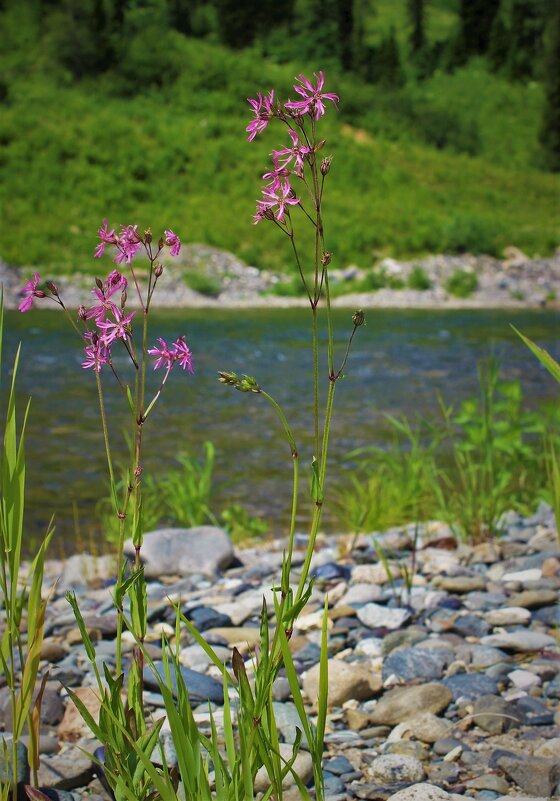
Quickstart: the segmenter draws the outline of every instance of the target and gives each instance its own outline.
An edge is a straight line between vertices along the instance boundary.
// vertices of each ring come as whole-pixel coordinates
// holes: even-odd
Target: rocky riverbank
[[[560,298],[560,249],[550,258],[530,258],[514,248],[507,248],[503,260],[470,254],[432,256],[412,261],[398,261],[387,257],[366,271],[353,266],[330,271],[334,306],[357,308],[513,308],[555,306]],[[248,266],[231,254],[209,246],[187,245],[182,250],[180,257],[167,265],[158,285],[157,305],[167,307],[233,308],[292,307],[309,305],[305,298],[277,293],[285,280],[283,276]],[[92,262],[92,272],[88,275],[77,273],[71,277],[57,278],[57,283],[67,306],[71,308],[91,302],[92,275],[101,266]],[[10,267],[0,262],[0,282],[4,285],[5,307],[16,308],[19,298],[19,289],[34,270]],[[467,297],[458,297],[449,290],[450,280],[459,273],[475,278],[472,283],[477,285]],[[377,282],[386,284],[375,291],[364,289],[374,275]],[[415,288],[419,275],[425,288]],[[42,303],[43,307],[55,308],[53,303]],[[135,296],[130,292],[130,302],[134,306]],[[417,281],[410,279],[414,270]]]
[[[503,537],[477,545],[457,544],[446,524],[432,523],[421,526],[413,585],[407,589],[402,566],[411,564],[414,526],[393,529],[377,536],[390,559],[390,575],[378,560],[371,536],[360,536],[350,554],[351,537],[320,537],[312,568],[317,581],[311,601],[299,619],[290,643],[312,721],[317,691],[321,609],[328,592],[330,706],[325,739],[324,773],[328,800],[367,799],[374,801],[458,801],[466,797],[482,801],[557,798],[560,791],[560,655],[558,645],[560,556],[552,512],[543,504],[532,517],[506,514]],[[49,671],[42,708],[40,784],[58,801],[107,800],[88,755],[96,746],[62,685],[75,689],[94,715],[98,706],[91,669],[64,591],[74,588],[100,661],[114,665],[116,621],[111,600],[112,558],[75,555],[64,561],[48,561],[46,586],[58,580],[48,609],[40,672]],[[278,577],[285,541],[276,541],[235,552],[223,531],[206,526],[198,530],[159,531],[147,536],[143,550],[148,584],[150,654],[157,664],[161,657],[160,632],[174,633],[168,597],[182,600],[182,609],[226,662],[235,644],[244,655],[251,673],[250,651],[257,641],[261,603]],[[220,674],[202,649],[184,632],[181,642],[181,660],[199,726],[209,730],[209,702],[219,725],[223,704]],[[273,691],[279,732],[289,752],[298,722],[287,680],[280,677]],[[157,718],[164,704],[150,672],[146,674],[146,703]],[[311,757],[302,749],[295,766],[305,783],[312,782]],[[11,724],[7,689],[0,687],[0,721],[8,732]],[[301,564],[305,537],[298,537],[295,565]],[[285,797],[299,798],[293,786]],[[127,654],[133,645],[125,634]]]

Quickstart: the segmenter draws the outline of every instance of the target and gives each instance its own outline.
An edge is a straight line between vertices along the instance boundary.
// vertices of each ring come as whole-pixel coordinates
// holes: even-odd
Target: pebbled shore
[[[312,598],[292,635],[291,647],[312,718],[317,690],[321,610],[327,592],[329,601],[329,665],[331,710],[327,722],[324,769],[328,800],[425,801],[552,799],[560,797],[560,655],[558,645],[560,556],[552,512],[543,504],[533,516],[505,515],[503,537],[477,545],[456,544],[447,525],[435,522],[421,526],[416,575],[410,594],[400,576],[402,564],[410,565],[414,526],[392,529],[376,537],[390,558],[393,585],[377,558],[371,536],[360,536],[350,555],[351,536],[320,537],[312,568],[317,579]],[[51,799],[100,801],[107,797],[86,754],[96,748],[61,684],[75,688],[94,713],[97,704],[92,673],[64,592],[74,588],[100,659],[114,665],[116,623],[111,597],[112,557],[77,556],[47,563],[46,587],[59,578],[47,614],[42,672],[50,671],[43,701],[40,784],[51,789]],[[181,598],[182,609],[226,661],[234,644],[243,652],[250,673],[250,651],[257,639],[260,605],[279,573],[284,543],[281,539],[234,552],[221,529],[208,528],[148,534],[143,552],[148,578],[150,655],[158,661],[161,631],[174,632],[167,597]],[[199,724],[209,727],[209,701],[218,725],[222,714],[220,674],[200,648],[183,633],[181,659]],[[278,726],[287,751],[294,740],[297,719],[286,679],[279,678],[274,690]],[[155,717],[162,715],[157,685],[146,673],[146,700]],[[302,749],[296,766],[305,782],[312,781],[310,756]],[[10,712],[6,688],[0,688],[0,721],[9,732]],[[305,537],[299,536],[295,564],[301,564]],[[284,797],[298,798],[293,787]],[[189,560],[178,560],[188,547]]]
[[[352,282],[363,278],[367,272],[353,266],[331,270],[331,284],[338,294],[333,299],[333,307],[368,308],[537,308],[545,306],[557,306],[560,299],[560,249],[550,258],[530,258],[514,248],[507,248],[503,260],[481,255],[435,255],[404,262],[386,258],[375,267],[391,279],[406,284],[404,289],[383,288],[373,292],[352,292]],[[283,297],[270,293],[274,286],[282,281],[282,276],[246,265],[230,253],[208,246],[195,244],[184,246],[178,259],[167,265],[158,284],[157,305],[164,307],[193,308],[288,308],[309,306],[305,297]],[[60,292],[68,308],[91,303],[92,276],[106,268],[92,260],[91,273],[57,278]],[[10,267],[0,261],[0,281],[4,287],[6,308],[17,308],[19,289],[35,269]],[[447,280],[457,270],[474,272],[478,279],[478,288],[470,297],[462,299],[452,296],[446,289]],[[423,291],[406,288],[407,277],[415,267],[422,267],[432,286]],[[210,281],[212,295],[197,293],[188,286],[189,274],[194,273]],[[41,308],[58,308],[53,303],[43,302]],[[129,292],[129,304],[135,306],[134,292]]]

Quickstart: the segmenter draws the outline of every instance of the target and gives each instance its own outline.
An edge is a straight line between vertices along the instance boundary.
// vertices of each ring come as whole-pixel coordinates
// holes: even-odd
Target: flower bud
[[[330,170],[332,162],[332,156],[330,156],[323,158],[320,169],[322,176],[326,176]]]
[[[96,277],[95,279],[95,283],[98,289],[102,291],[103,291],[103,284],[102,280]]]
[[[364,324],[365,320],[365,315],[363,310],[356,310],[352,316],[352,321],[355,327],[359,327]]]
[[[321,150],[324,146],[326,142],[325,138],[324,140],[320,140],[316,146],[315,149],[317,151]]]
[[[164,269],[162,265],[161,264],[157,264],[157,265],[155,268],[155,277],[158,278],[162,275]]]
[[[44,291],[40,290],[34,290],[33,295],[34,297],[39,298],[45,298],[48,296],[47,295]]]
[[[219,382],[229,385],[236,386],[239,380],[236,374],[224,371],[218,371],[219,379],[218,377]]]
[[[323,267],[327,267],[331,262],[332,258],[332,253],[327,251],[322,254],[321,261]]]
[[[150,244],[152,241],[152,234],[151,229],[146,229],[144,232],[144,239],[146,244]]]
[[[274,212],[269,208],[268,208],[264,210],[263,215],[264,219],[266,219],[270,221],[274,221],[275,219]]]
[[[125,290],[123,290],[121,294],[121,309],[125,310],[124,309],[126,305],[127,299],[127,291]]]
[[[141,477],[143,471],[143,467],[139,465],[135,468],[134,473],[134,475],[137,479]]]
[[[46,286],[52,294],[58,297],[59,293],[58,294],[58,289],[56,285],[53,281],[46,281]]]
[[[164,237],[160,237],[160,238],[158,241],[158,247],[160,251],[164,246],[165,242],[165,241]]]
[[[80,306],[78,310],[78,320],[85,320],[87,316],[87,311],[86,307],[82,304]]]

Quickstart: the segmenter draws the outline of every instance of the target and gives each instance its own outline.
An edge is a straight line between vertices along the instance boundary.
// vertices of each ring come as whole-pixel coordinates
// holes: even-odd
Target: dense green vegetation
[[[0,21],[7,46],[0,55],[0,203],[3,225],[0,234],[0,258],[17,265],[46,265],[54,271],[72,271],[89,264],[100,219],[175,228],[184,239],[225,247],[256,266],[280,269],[291,262],[288,246],[281,248],[271,226],[249,224],[269,151],[279,144],[268,131],[250,145],[243,130],[251,117],[245,99],[274,85],[288,94],[295,74],[325,68],[329,90],[341,95],[340,112],[328,114],[326,151],[335,157],[326,196],[327,242],[339,266],[353,262],[367,268],[376,256],[469,250],[498,254],[509,243],[531,252],[549,253],[558,243],[556,205],[558,185],[554,170],[559,143],[554,131],[558,101],[552,44],[556,32],[545,0],[506,0],[490,3],[356,1],[352,4],[312,0],[279,3],[185,2],[181,0],[90,0],[79,4],[66,0],[5,0],[0,6]],[[246,42],[228,20],[252,14]],[[477,26],[471,16],[479,5],[493,13]]]

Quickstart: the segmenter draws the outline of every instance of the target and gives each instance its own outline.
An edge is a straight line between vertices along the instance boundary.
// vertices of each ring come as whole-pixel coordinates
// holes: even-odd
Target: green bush
[[[415,266],[410,273],[407,280],[407,286],[411,289],[423,291],[429,290],[433,284],[423,268],[419,266]]]
[[[187,286],[194,291],[208,297],[218,297],[222,289],[220,282],[215,278],[200,270],[196,271],[190,270],[184,273],[183,278]]]
[[[474,293],[478,286],[478,279],[475,273],[462,269],[456,269],[446,282],[445,286],[448,292],[456,297],[462,298],[466,298]]]

